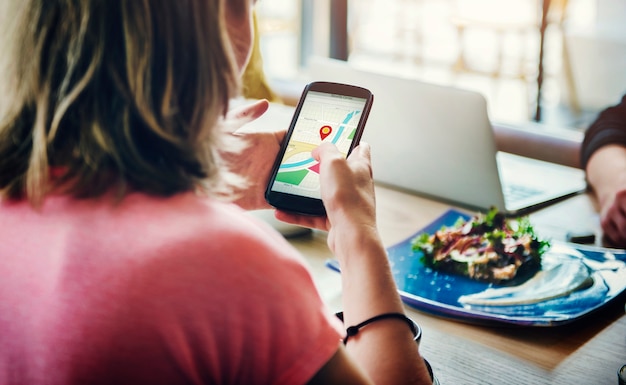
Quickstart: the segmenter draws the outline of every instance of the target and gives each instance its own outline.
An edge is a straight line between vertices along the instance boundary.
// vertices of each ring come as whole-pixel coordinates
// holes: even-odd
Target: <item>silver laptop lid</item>
[[[370,89],[375,95],[375,101],[362,139],[371,144],[374,179],[381,183],[474,209],[484,209],[495,205],[504,211],[504,201],[496,159],[496,144],[488,117],[485,97],[476,92],[426,83],[418,80],[385,75],[355,68],[345,62],[324,58],[312,58],[309,62],[309,72],[312,79],[355,84]]]

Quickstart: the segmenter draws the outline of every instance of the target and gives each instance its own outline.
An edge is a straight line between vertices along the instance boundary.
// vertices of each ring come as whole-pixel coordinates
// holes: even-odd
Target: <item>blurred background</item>
[[[488,100],[490,117],[493,121],[516,124],[534,122],[584,131],[601,109],[617,103],[626,90],[626,0],[259,0],[257,4],[258,28],[265,72],[273,88],[288,104],[296,101],[306,81],[307,60],[311,55],[326,56],[346,60],[359,67],[420,79],[428,82],[458,86],[482,92]]]

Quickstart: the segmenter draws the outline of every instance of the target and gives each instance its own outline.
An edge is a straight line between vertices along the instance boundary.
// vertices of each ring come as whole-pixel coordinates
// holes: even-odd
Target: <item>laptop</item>
[[[587,187],[583,170],[498,151],[492,127],[488,117],[487,103],[482,94],[473,91],[427,83],[419,80],[383,74],[357,68],[343,61],[313,56],[309,62],[309,74],[313,80],[347,83],[361,86],[372,90],[375,100],[362,138],[372,146],[372,163],[374,180],[378,183],[419,194],[473,210],[485,211],[494,206],[508,215],[520,215],[581,192]]]

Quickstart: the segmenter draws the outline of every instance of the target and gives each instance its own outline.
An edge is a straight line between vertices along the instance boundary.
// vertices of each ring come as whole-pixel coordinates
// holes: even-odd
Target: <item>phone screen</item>
[[[358,124],[366,106],[367,99],[358,97],[314,91],[308,91],[304,100],[291,135],[271,189],[272,191],[320,199],[319,166],[318,162],[314,160],[311,154],[312,150],[324,142],[332,142],[345,156],[349,152],[356,133]]]

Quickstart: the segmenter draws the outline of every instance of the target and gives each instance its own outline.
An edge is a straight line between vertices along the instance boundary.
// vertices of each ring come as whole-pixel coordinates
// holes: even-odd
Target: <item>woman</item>
[[[0,190],[0,384],[181,384],[304,384],[427,383],[431,381],[405,320],[398,316],[371,322],[343,346],[344,327],[325,307],[300,256],[281,236],[249,216],[241,208],[264,208],[261,190],[276,152],[281,134],[243,137],[225,132],[234,122],[225,118],[229,99],[238,94],[240,74],[248,59],[251,40],[251,2],[244,0],[14,0],[6,14],[12,22],[11,46],[5,49],[8,66],[6,80],[11,97],[5,107],[0,128]],[[332,145],[317,148],[313,155],[320,161],[322,192],[329,216],[322,218],[305,218],[278,212],[279,219],[328,231],[328,243],[343,265],[344,322],[352,326],[379,314],[403,312],[376,228],[374,197],[368,146],[363,144],[346,161]],[[259,102],[233,115],[240,123],[264,113],[268,102]],[[255,175],[245,183],[234,174]]]

